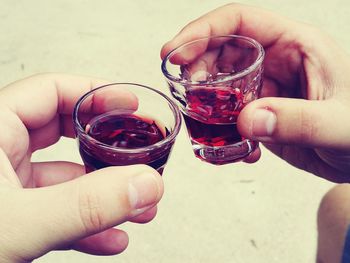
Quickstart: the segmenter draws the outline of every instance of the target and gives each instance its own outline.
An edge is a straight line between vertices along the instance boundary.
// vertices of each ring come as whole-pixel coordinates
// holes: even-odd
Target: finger
[[[187,25],[184,29],[170,41],[164,45],[161,51],[161,57],[163,58],[173,49],[187,42],[204,37],[220,35],[237,34],[243,35],[254,38],[264,46],[268,46],[277,41],[284,33],[289,31],[292,22],[282,17],[267,11],[253,7],[239,4],[229,4],[212,11]]]
[[[301,149],[300,147],[296,146],[290,145],[264,144],[265,147],[273,153],[286,161],[290,164],[298,168],[314,174],[327,180],[336,183],[350,183],[349,171],[342,170],[341,167],[335,166],[331,166],[325,162],[320,158],[319,154],[316,153],[314,149],[305,148]]]
[[[129,240],[127,233],[121,230],[112,228],[97,234],[88,237],[78,241],[71,245],[70,248],[81,252],[90,254],[95,255],[114,255],[118,254],[122,252],[127,248]]]
[[[28,131],[30,138],[30,148],[31,152],[35,152],[37,150],[45,148],[58,142],[61,136],[69,137],[74,138],[75,134],[74,127],[71,115],[62,115],[56,114],[49,123],[40,128]]]
[[[157,213],[157,206],[155,206],[153,207],[141,214],[130,219],[128,220],[131,222],[142,224],[147,223],[154,219]]]
[[[57,113],[71,114],[75,104],[81,96],[96,87],[106,84],[106,81],[102,80],[61,74],[40,74],[13,83],[1,90],[0,97],[1,104],[6,105],[16,113],[26,126],[29,129],[34,129],[42,127],[50,122]]]
[[[249,163],[253,163],[257,162],[260,158],[261,156],[261,152],[260,148],[258,148],[255,150],[243,160],[244,162]]]
[[[193,81],[206,81],[210,75],[215,75],[217,72],[216,64],[215,62],[219,54],[219,49],[214,49],[216,50],[211,50],[205,53],[187,65],[184,65],[183,68],[184,69],[182,73],[184,78]]]
[[[321,160],[330,166],[335,168],[338,170],[348,174],[350,173],[350,152],[349,150],[343,151],[339,151],[332,149],[316,149],[315,151]],[[349,178],[350,180],[350,175]]]
[[[48,146],[48,143],[56,142],[61,134],[61,131],[72,131],[71,122],[61,122],[60,115],[71,115],[74,107],[80,97],[92,89],[106,84],[107,82],[103,80],[60,74],[42,74],[33,76],[23,80],[15,82],[2,89],[0,96],[0,104],[9,108],[11,112],[17,115],[29,131],[33,139],[32,144],[33,150],[39,147]],[[110,91],[105,98],[105,93],[99,92],[94,103],[90,100],[83,109],[88,111],[91,107],[94,113],[108,109],[123,108],[128,107],[135,108],[137,104],[135,97],[129,96],[123,92],[115,92],[112,96]],[[70,125],[67,128],[62,125]]]
[[[20,181],[15,171],[14,170],[12,165],[4,151],[0,148],[0,184],[4,184],[9,185],[16,188],[21,188],[22,186]]]
[[[78,241],[73,244],[69,248],[82,252],[95,255],[113,255],[118,254],[125,250],[128,244],[128,236],[124,231],[112,228],[97,234],[88,237]],[[146,223],[152,220],[155,216],[157,211],[157,207],[155,206],[144,213],[129,220],[130,222],[141,223]]]
[[[108,88],[104,89],[100,89],[95,91],[93,95],[87,97],[84,101],[80,106],[80,113],[85,113],[89,115],[92,114],[100,114],[108,112],[116,109],[131,110],[133,111],[137,109],[138,105],[138,101],[135,95],[129,91],[117,88]],[[64,112],[62,113],[68,114],[72,112]]]
[[[37,240],[42,241],[37,249],[44,253],[53,248],[62,247],[67,244],[105,230],[122,223],[143,213],[157,204],[163,194],[163,185],[160,175],[153,169],[144,165],[136,165],[125,167],[111,167],[99,170],[71,181],[53,186],[36,189],[27,189],[23,195],[23,206],[31,208],[28,210],[22,210],[27,214],[17,216],[25,216],[29,225],[26,236],[33,236]],[[23,235],[24,242],[30,242],[30,239],[26,239]],[[37,217],[38,213],[42,216]],[[41,212],[45,209],[45,213]]]
[[[252,102],[243,109],[238,118],[238,128],[242,136],[263,142],[272,143],[292,144],[307,147],[319,147],[324,148],[347,149],[350,147],[350,114],[350,109],[348,105],[344,105],[334,100],[318,101],[311,101],[298,99],[276,98],[263,98]]]
[[[238,72],[243,70],[250,66],[252,62],[252,51],[247,48],[247,43],[240,42],[239,40],[228,37],[222,37],[223,40],[215,43],[215,47],[210,46],[206,49],[202,49],[199,53],[199,48],[195,46],[201,46],[203,40],[193,42],[178,49],[170,54],[169,61],[173,64],[183,65],[181,66],[187,70],[191,76],[199,70],[206,72],[213,76],[219,73],[224,73],[231,74],[234,72]],[[182,74],[182,78],[186,78],[186,74]],[[211,42],[217,39],[212,39]],[[203,81],[201,78],[199,81]],[[205,78],[204,81],[208,79]],[[193,80],[191,78],[187,78]]]
[[[54,185],[70,181],[79,177],[85,174],[85,167],[82,165],[76,163],[60,161],[55,161],[53,162],[42,162],[32,163],[32,171],[34,183],[36,187],[42,187]]]
[[[29,145],[35,149],[46,146],[59,140],[60,132],[60,126],[58,122],[57,112],[61,110],[71,113],[74,103],[85,93],[93,88],[106,83],[102,80],[56,74],[42,74],[30,77],[26,79],[15,82],[2,89],[0,93],[0,104],[8,111],[6,120],[15,120],[24,127],[19,138],[26,138],[27,128],[35,139]],[[9,156],[14,151],[19,153],[21,149],[27,151],[24,147],[22,141],[18,146],[16,140],[8,140],[2,142],[2,146]],[[38,133],[30,131],[42,126],[44,128]],[[19,128],[13,131],[18,133]]]
[[[34,183],[36,187],[44,187],[58,184],[73,180],[85,174],[85,167],[82,165],[76,163],[60,161],[55,161],[51,162],[42,162],[32,163],[32,171]],[[140,223],[146,223],[152,220],[156,216],[157,212],[157,206],[155,206],[141,214],[137,216],[130,219],[129,222]]]
[[[280,97],[281,94],[280,93],[278,86],[275,81],[272,80],[268,78],[264,78],[263,83],[263,84],[259,97]]]
[[[28,130],[30,141],[30,150],[31,152],[35,152],[36,150],[45,148],[58,142],[61,136],[61,126],[60,122],[61,122],[59,114],[56,114],[49,122],[42,127],[38,129]],[[70,122],[69,126],[73,126],[72,123],[72,118],[70,118]]]

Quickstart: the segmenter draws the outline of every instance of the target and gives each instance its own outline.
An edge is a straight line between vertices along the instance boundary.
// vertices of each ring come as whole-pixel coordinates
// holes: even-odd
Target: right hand
[[[203,16],[187,25],[183,30],[170,41],[163,46],[161,53],[162,59],[170,51],[183,43],[200,38],[217,35],[238,34],[254,38],[264,46],[266,53],[265,63],[264,84],[262,92],[262,98],[252,102],[243,109],[238,119],[238,128],[242,136],[263,142],[267,148],[294,166],[335,182],[350,182],[350,59],[349,55],[320,30],[305,24],[295,22],[261,9],[238,4],[231,4],[219,8]],[[260,157],[259,153],[250,157],[250,162],[255,161]]]

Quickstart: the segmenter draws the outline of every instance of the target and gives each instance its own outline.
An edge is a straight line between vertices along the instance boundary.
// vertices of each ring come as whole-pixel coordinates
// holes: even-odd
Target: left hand
[[[83,165],[69,162],[47,162],[35,163],[31,162],[31,156],[34,151],[47,147],[57,142],[61,136],[74,137],[71,112],[77,100],[93,88],[107,83],[105,81],[74,76],[54,74],[41,74],[14,83],[0,90],[0,217],[0,262],[27,262],[39,257],[53,249],[74,249],[91,254],[104,255],[118,254],[125,249],[128,243],[128,237],[126,233],[113,227],[126,221],[144,223],[153,219],[156,214],[156,204],[162,196],[163,186],[161,178],[157,172],[148,166],[138,165],[126,167],[111,167],[99,170],[86,175]]]

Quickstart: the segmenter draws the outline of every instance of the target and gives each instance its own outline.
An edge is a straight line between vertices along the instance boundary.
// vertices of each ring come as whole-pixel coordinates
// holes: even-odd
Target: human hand
[[[243,137],[261,141],[273,152],[294,166],[335,182],[350,182],[350,75],[343,71],[350,69],[350,59],[347,53],[338,46],[327,36],[321,31],[306,24],[298,23],[266,11],[253,7],[237,4],[231,4],[219,8],[203,16],[187,25],[183,30],[170,41],[164,45],[161,51],[162,58],[174,48],[189,41],[209,36],[235,34],[247,36],[255,39],[265,47],[264,78],[264,83],[261,96],[265,97],[250,103],[243,109],[238,118],[238,128]],[[260,156],[259,150],[248,157],[246,161],[253,162],[258,160]],[[193,50],[192,57],[200,56],[201,50]],[[206,68],[210,63],[210,58],[204,58]]]
[[[53,74],[42,74],[11,84],[0,91],[0,201],[1,205],[0,216],[0,262],[28,262],[54,249],[73,249],[87,253],[101,255],[119,254],[127,247],[128,237],[126,233],[113,227],[126,221],[145,223],[153,219],[156,214],[156,204],[163,194],[163,186],[161,178],[157,172],[148,166],[136,165],[125,167],[109,167],[85,175],[84,167],[76,163],[64,162],[47,162],[35,163],[30,161],[32,153],[57,142],[61,136],[74,137],[71,113],[76,101],[92,88],[106,83],[103,81],[73,76]]]

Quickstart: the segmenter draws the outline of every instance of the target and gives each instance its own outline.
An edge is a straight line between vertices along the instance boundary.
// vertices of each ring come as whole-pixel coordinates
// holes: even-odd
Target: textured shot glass
[[[242,137],[237,130],[237,119],[240,112],[247,104],[259,97],[262,84],[264,49],[256,40],[247,37],[236,35],[228,35],[203,38],[186,43],[168,53],[162,62],[161,68],[168,84],[172,95],[180,109],[184,118],[195,155],[203,161],[218,165],[230,163],[242,160],[255,150],[258,145],[257,142]]]
[[[171,152],[174,143],[181,126],[181,114],[176,104],[169,98],[158,90],[138,84],[128,83],[113,83],[92,90],[80,98],[76,104],[73,113],[73,119],[76,137],[78,141],[80,154],[88,172],[109,166],[116,166],[138,164],[146,164],[154,168],[162,174],[165,165]]]

